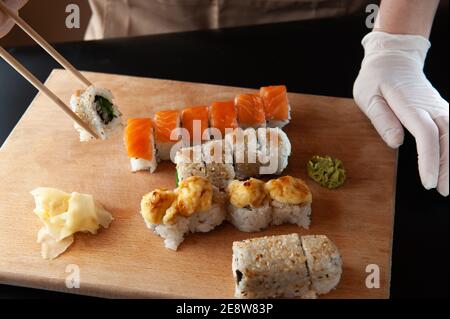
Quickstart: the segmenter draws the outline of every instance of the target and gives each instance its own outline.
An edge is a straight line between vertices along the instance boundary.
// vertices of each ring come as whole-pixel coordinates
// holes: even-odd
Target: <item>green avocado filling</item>
[[[114,113],[113,104],[107,99],[101,96],[97,95],[98,96],[95,96],[94,104],[95,102],[96,111],[102,120],[104,124],[107,124],[113,120],[113,118],[117,117]]]
[[[179,180],[178,171],[177,169],[175,175],[175,179],[176,187],[180,186],[179,185]]]
[[[312,157],[310,161],[307,164],[307,170],[308,174],[311,178],[322,186],[331,189],[337,188],[343,184],[346,178],[346,173],[342,161],[328,156],[321,157],[316,155]]]

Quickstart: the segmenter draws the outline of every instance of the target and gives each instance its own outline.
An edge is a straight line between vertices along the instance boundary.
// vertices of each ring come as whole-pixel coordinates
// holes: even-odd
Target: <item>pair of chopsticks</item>
[[[2,47],[0,45],[0,56],[42,93],[44,94],[60,107],[68,116],[90,134],[96,138],[99,136],[84,122],[61,100],[11,55]],[[92,85],[80,72],[63,57],[47,42],[21,18],[16,13],[11,10],[0,0],[0,11],[1,11],[8,16],[25,32],[48,53],[62,66],[76,77],[83,85],[88,86]]]

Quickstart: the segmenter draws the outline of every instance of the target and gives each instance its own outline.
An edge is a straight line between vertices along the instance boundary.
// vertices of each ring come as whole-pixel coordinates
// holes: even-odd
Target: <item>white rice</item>
[[[310,215],[311,216],[311,203],[306,203],[302,205],[298,205],[282,203],[275,200],[272,200],[271,204],[272,208],[272,225],[279,225],[287,223],[291,224],[295,224],[308,230],[311,223]]]
[[[265,172],[268,174],[281,174],[288,165],[288,159],[291,153],[291,144],[287,135],[284,131],[277,127],[275,128],[261,128],[257,130],[258,137],[258,141],[261,146],[261,155],[260,160],[264,167],[261,167],[261,174],[264,168],[270,168],[271,172]],[[272,143],[267,137],[268,134],[271,139],[274,139]]]
[[[267,199],[263,204],[263,205],[257,208],[247,207],[240,208],[235,206],[230,203],[228,206],[228,213],[227,220],[232,224],[239,230],[245,232],[257,232],[267,228],[270,224],[272,220],[272,209]]]
[[[170,155],[171,148],[173,147],[175,143],[171,142],[160,142],[156,141],[156,147],[159,160],[171,160]]]
[[[122,126],[121,114],[117,106],[113,102],[114,97],[109,90],[102,88],[98,88],[91,86],[84,91],[77,92],[70,98],[70,106],[73,111],[98,134],[101,139],[106,139],[117,129]],[[95,107],[95,96],[102,96],[113,104],[113,108],[115,116],[108,124],[104,124],[101,118],[98,114]],[[80,134],[80,141],[90,141],[93,137],[80,126],[76,123],[73,124]]]

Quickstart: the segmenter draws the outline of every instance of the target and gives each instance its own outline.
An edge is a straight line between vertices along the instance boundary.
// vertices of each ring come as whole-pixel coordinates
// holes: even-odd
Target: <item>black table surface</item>
[[[365,26],[363,17],[344,18],[285,23],[207,31],[202,31],[108,40],[61,44],[55,47],[80,70],[84,70],[254,88],[269,84],[287,84],[288,91],[331,96],[352,97],[352,86],[358,72],[363,53],[360,41],[369,30]],[[405,142],[401,147],[399,153],[391,285],[391,297],[448,297],[449,272],[448,209],[448,198],[443,198],[435,190],[427,191],[422,188],[417,169],[417,155],[414,140],[408,133]],[[36,90],[4,62],[0,60],[0,145],[5,140],[36,94]],[[447,100],[449,91],[448,66],[448,11],[437,16],[431,37],[432,47],[429,52],[425,71],[430,80]],[[10,48],[11,53],[41,80],[45,80],[53,68],[60,67],[38,47]],[[0,285],[0,297],[29,297],[83,298],[72,295],[33,289]]]

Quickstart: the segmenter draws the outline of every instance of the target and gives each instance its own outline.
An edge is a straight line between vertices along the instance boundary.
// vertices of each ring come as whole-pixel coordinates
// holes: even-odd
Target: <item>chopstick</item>
[[[29,71],[12,56],[2,47],[0,45],[0,56],[14,68],[18,72],[24,77],[41,92],[43,93],[55,103],[70,117],[79,125],[91,135],[98,139],[98,135],[84,122],[60,99],[41,82]]]
[[[47,52],[62,66],[67,70],[73,74],[76,78],[86,86],[92,86],[91,82],[84,77],[79,71],[62,56],[44,39],[33,29],[17,14],[11,10],[0,0],[0,10],[13,19],[16,24],[25,32],[38,44]]]

